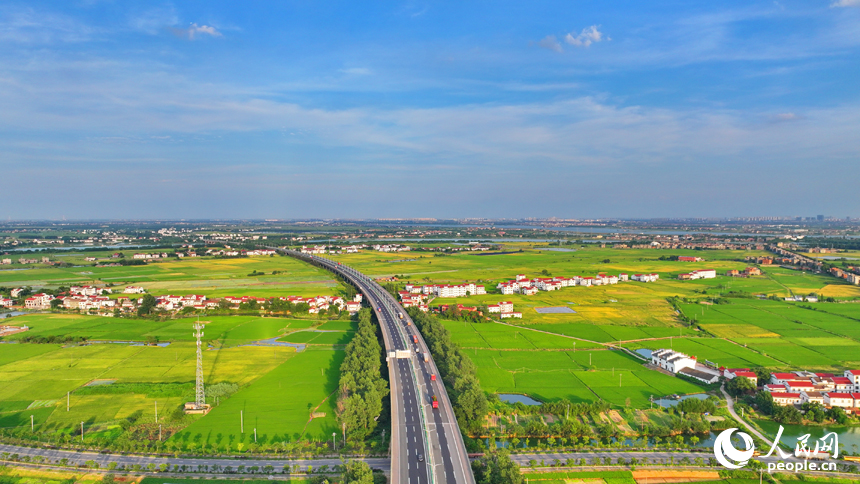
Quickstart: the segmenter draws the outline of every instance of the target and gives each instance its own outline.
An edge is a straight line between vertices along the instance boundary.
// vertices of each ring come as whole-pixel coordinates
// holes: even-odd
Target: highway
[[[380,323],[386,350],[391,390],[391,482],[404,484],[455,483],[474,484],[474,480],[465,446],[448,396],[436,366],[421,335],[413,322],[395,299],[373,280],[349,267],[321,257],[281,249],[282,253],[316,264],[341,275],[357,287],[374,310]],[[411,351],[411,357],[394,358],[396,351]],[[439,409],[432,409],[433,396],[438,402]]]

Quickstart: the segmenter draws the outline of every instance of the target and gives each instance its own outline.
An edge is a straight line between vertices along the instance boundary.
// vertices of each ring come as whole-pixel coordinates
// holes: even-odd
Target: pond
[[[692,394],[690,395],[683,395],[676,399],[668,398],[662,398],[654,401],[654,403],[660,406],[665,408],[677,406],[681,401],[691,398],[695,398],[701,400],[707,399],[709,395],[705,394]]]
[[[538,250],[554,251],[559,252],[575,252],[576,250],[577,249],[563,248],[538,248]]]
[[[643,356],[650,361],[652,353],[652,350],[642,348],[644,349],[639,349],[635,350],[635,352]]]
[[[17,316],[22,315],[28,314],[29,313],[18,311],[12,311],[10,312],[0,312],[0,319],[7,317]]]
[[[795,448],[798,438],[809,433],[808,445],[811,443],[814,449],[814,442],[829,432],[836,432],[841,449],[840,454],[844,452],[852,453],[856,453],[860,452],[860,427],[834,426],[818,426],[796,425],[788,424],[783,426],[784,430],[780,440],[786,447],[791,449]],[[756,423],[761,427],[765,434],[771,438],[775,438],[779,428],[780,424],[772,421],[762,420],[757,420]]]
[[[498,394],[499,398],[503,401],[509,403],[521,403],[525,405],[539,406],[543,403],[539,401],[525,395],[517,394]]]

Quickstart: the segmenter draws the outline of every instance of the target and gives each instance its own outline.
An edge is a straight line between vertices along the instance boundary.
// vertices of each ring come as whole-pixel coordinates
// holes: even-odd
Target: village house
[[[8,299],[4,297],[0,296],[0,307],[11,307],[14,305],[15,301],[12,299]]]
[[[25,307],[29,309],[45,309],[50,308],[51,301],[55,298],[50,295],[42,293],[33,295],[25,300]]]
[[[824,394],[823,402],[825,406],[832,407],[855,408],[855,398],[853,393],[837,392],[828,392]]]
[[[13,298],[17,297],[26,289],[24,288],[14,288],[16,289],[12,289],[10,293]]]
[[[762,271],[759,268],[750,266],[745,269],[744,272],[747,276],[762,275]]]
[[[673,373],[677,373],[681,370],[685,368],[695,369],[696,363],[696,359],[685,354],[668,349],[659,349],[652,352],[651,357],[651,363],[656,366]]]
[[[659,275],[655,274],[635,274],[630,278],[634,281],[643,282],[655,282],[659,279]]]
[[[679,274],[678,279],[682,280],[686,280],[707,279],[716,277],[716,271],[713,269],[707,269],[703,270],[695,270],[688,273],[683,274]]]
[[[677,261],[686,262],[702,262],[705,260],[704,259],[700,257],[684,256],[679,256]]]
[[[779,392],[774,392],[771,394],[775,404],[783,406],[792,405],[799,405],[801,402],[801,393]]]
[[[143,294],[145,293],[145,289],[143,287],[135,286],[127,286],[123,291],[123,293],[128,294]]]

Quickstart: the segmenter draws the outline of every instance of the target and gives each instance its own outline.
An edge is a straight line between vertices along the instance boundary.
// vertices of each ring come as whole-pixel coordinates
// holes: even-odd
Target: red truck
[[[431,374],[431,381],[436,381],[436,376],[435,374]]]
[[[417,335],[413,335],[413,341],[416,345],[418,342],[418,340]]]
[[[439,407],[439,403],[435,395],[432,398],[432,408],[434,409],[438,409]]]

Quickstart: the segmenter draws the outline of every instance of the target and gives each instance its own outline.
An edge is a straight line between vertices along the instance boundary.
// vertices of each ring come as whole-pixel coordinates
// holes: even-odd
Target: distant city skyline
[[[690,2],[419,2],[210,2],[9,1],[0,7],[0,172],[4,177],[1,220],[171,219],[450,218],[644,218],[802,216],[860,217],[856,188],[860,165],[860,0]]]

